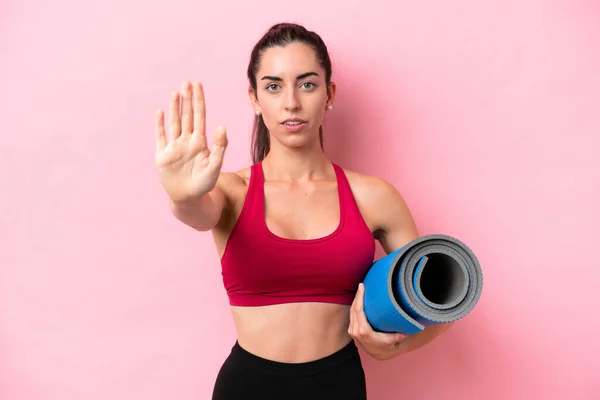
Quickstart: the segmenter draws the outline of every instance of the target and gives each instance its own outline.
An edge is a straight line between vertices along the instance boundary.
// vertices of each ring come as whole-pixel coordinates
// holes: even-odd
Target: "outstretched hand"
[[[155,162],[161,182],[169,196],[175,202],[181,202],[194,201],[212,190],[217,183],[223,162],[225,151],[228,143],[225,128],[221,126],[216,129],[214,144],[212,151],[208,149],[205,124],[206,116],[205,99],[202,85],[198,82],[182,82],[182,93],[174,92],[171,96],[169,112],[169,139],[165,134],[164,111],[160,109],[156,112],[155,121],[155,129],[156,145]]]

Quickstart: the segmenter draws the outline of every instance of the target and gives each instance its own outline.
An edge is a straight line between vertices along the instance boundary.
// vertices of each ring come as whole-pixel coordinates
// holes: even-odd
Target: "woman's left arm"
[[[406,203],[394,186],[379,178],[369,177],[362,186],[364,190],[359,190],[360,201],[369,219],[374,222],[375,230],[375,237],[379,242],[387,255],[402,247],[419,236],[414,220]],[[427,327],[421,332],[407,336],[399,333],[384,333],[374,331],[365,316],[363,304],[363,285],[361,284],[351,307],[349,333],[368,354],[379,360],[386,360],[419,348],[429,343],[450,327],[452,323],[439,324]]]

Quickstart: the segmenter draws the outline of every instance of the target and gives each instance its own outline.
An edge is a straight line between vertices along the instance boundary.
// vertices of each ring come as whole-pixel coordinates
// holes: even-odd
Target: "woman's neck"
[[[304,182],[313,179],[326,177],[331,167],[331,163],[321,150],[320,143],[317,143],[317,147],[307,148],[292,148],[280,146],[272,146],[269,152],[262,162],[264,171],[269,180],[275,180],[297,182]]]

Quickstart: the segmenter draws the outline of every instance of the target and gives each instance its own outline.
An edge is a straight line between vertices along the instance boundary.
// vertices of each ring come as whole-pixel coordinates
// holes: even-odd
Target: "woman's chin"
[[[307,133],[303,133],[285,134],[279,137],[281,143],[288,147],[297,148],[308,147],[313,142],[319,143],[319,139],[318,134],[315,138]]]

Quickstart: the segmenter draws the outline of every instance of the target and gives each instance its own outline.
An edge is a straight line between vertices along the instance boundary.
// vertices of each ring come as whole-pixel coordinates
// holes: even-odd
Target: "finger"
[[[166,145],[166,137],[164,123],[164,112],[159,109],[155,115],[155,129],[156,147],[156,151],[160,151],[164,149]]]
[[[393,334],[389,334],[385,336],[385,340],[389,345],[393,345],[395,346],[400,344],[407,336],[407,335],[400,333],[395,333]]]
[[[363,283],[359,283],[359,286],[357,291],[356,300],[356,308],[360,310],[362,310],[364,306],[364,285]]]
[[[349,330],[349,334],[354,337],[356,337],[357,333],[356,319],[355,314],[356,303],[357,299],[355,294],[355,297],[351,305],[349,312],[350,317]]]
[[[364,285],[362,282],[359,286],[359,289],[357,293],[355,310],[357,322],[361,329],[361,332],[369,333],[373,330],[368,321],[364,312]]]
[[[408,335],[401,333],[396,333],[394,339],[397,342],[399,342],[407,338],[408,336]]]
[[[170,135],[171,140],[177,139],[181,133],[180,108],[180,96],[178,92],[173,92],[171,96],[169,121]]]
[[[203,87],[200,82],[195,82],[193,88],[193,106],[194,110],[193,131],[196,136],[198,141],[200,145],[206,147],[207,142],[205,125],[206,111],[205,101]]]
[[[185,81],[182,85],[181,120],[181,126],[182,134],[191,134],[193,130],[193,120],[192,97],[192,93],[191,88],[189,82]]]
[[[219,126],[216,131],[215,136],[214,144],[209,157],[209,162],[217,168],[220,169],[223,163],[224,157],[225,152],[228,144],[228,140],[226,132],[226,128],[223,126]]]

